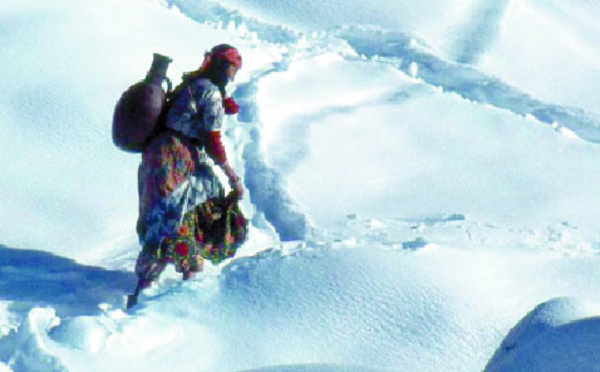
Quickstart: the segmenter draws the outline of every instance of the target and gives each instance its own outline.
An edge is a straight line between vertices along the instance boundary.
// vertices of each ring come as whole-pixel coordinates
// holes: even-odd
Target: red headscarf
[[[192,74],[201,74],[207,70],[208,70],[212,63],[217,63],[225,61],[234,65],[239,69],[242,67],[242,59],[237,49],[227,44],[221,44],[212,48],[210,52],[206,52],[204,60],[199,70]],[[226,114],[231,115],[239,113],[240,107],[231,97],[227,97],[223,96],[223,106]]]
[[[202,71],[206,70],[211,63],[216,62],[222,61],[226,61],[234,65],[240,70],[242,66],[242,59],[237,49],[227,44],[221,44],[212,48],[210,52],[205,53],[205,58],[200,69]]]

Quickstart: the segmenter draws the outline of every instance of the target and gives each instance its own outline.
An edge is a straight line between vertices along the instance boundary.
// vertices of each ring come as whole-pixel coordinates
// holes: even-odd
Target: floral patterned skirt
[[[225,198],[222,186],[212,168],[200,154],[197,148],[184,137],[171,133],[166,133],[157,137],[145,151],[139,172],[140,216],[138,223],[138,232],[143,248],[137,260],[136,269],[140,286],[145,287],[158,278],[169,262],[175,266],[176,271],[183,273],[184,279],[189,278],[193,273],[201,271],[205,258],[215,264],[234,256],[236,251],[245,242],[247,231],[247,221],[241,211],[237,201],[231,194]]]

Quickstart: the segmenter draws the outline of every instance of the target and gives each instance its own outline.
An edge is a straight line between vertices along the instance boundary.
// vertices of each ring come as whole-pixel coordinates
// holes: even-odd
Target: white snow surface
[[[10,0],[0,3],[0,66],[4,83],[0,95],[0,193],[6,196],[0,204],[0,371],[289,371],[598,371],[598,360],[600,217],[600,172],[600,111],[597,106],[600,78],[599,5],[594,1],[516,0],[408,1],[126,0],[68,1]],[[251,220],[250,237],[235,259],[208,269],[195,280],[184,282],[171,270],[141,296],[138,307],[124,313],[122,297],[135,287],[134,263],[139,249],[136,236],[138,156],[121,152],[111,142],[112,109],[123,90],[144,76],[155,51],[174,58],[168,74],[176,84],[183,72],[197,68],[206,50],[223,41],[237,46],[245,63],[230,91],[243,108],[238,116],[227,119],[225,135],[229,158],[245,183],[244,211]]]

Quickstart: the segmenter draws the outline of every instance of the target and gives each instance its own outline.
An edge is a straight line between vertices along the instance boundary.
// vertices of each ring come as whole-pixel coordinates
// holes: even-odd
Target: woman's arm
[[[206,80],[201,80],[198,84],[198,89],[200,93],[198,96],[198,107],[202,107],[201,118],[201,123],[203,131],[202,139],[207,153],[221,168],[229,179],[229,183],[238,198],[242,198],[242,185],[233,168],[229,165],[221,139],[221,131],[223,124],[224,111],[222,95],[216,86]]]
[[[243,192],[241,181],[233,169],[228,163],[224,147],[221,140],[221,131],[211,131],[205,133],[204,143],[207,154],[218,164],[229,179],[229,183],[239,200],[242,196]]]

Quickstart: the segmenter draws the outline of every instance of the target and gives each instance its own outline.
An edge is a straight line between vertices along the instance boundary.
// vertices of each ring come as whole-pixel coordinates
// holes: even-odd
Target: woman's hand
[[[231,167],[227,161],[220,166],[229,180],[229,184],[237,198],[237,199],[241,199],[243,195],[243,185],[240,178],[236,174],[232,167]]]
[[[243,186],[240,178],[235,178],[234,180],[230,179],[230,185],[235,195],[238,200],[242,198],[243,194]]]

